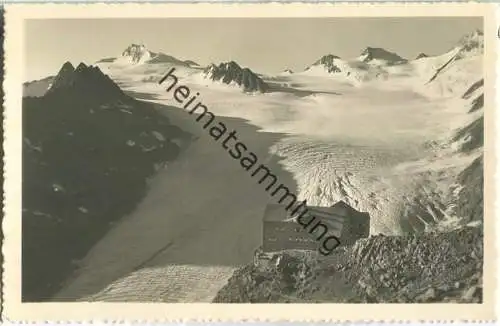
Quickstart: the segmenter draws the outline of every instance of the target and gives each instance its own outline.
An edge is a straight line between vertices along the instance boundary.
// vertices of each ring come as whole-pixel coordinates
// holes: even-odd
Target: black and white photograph
[[[23,20],[22,110],[22,198],[21,298],[23,303],[224,303],[330,303],[483,304],[484,220],[485,111],[492,109],[484,74],[494,74],[495,67],[486,67],[485,22],[483,16],[199,17],[153,17],[69,18],[27,19]]]

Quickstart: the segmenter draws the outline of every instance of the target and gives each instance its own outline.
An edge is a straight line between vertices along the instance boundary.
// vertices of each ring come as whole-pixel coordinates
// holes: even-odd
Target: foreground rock
[[[327,258],[307,256],[291,252],[284,252],[278,255],[276,262],[268,267],[249,265],[237,270],[226,286],[219,291],[213,302],[257,303],[276,302],[280,303],[321,302],[360,303],[381,303],[460,302],[477,303],[482,302],[482,294],[483,236],[481,228],[466,227],[452,232],[396,237],[376,236],[358,241],[355,245],[338,249]]]
[[[137,101],[125,95],[115,83],[97,68],[81,64],[75,69],[70,63],[66,63],[54,80],[48,92],[42,98],[27,97],[23,99],[23,275],[23,300],[34,301],[48,299],[60,286],[71,270],[78,267],[78,262],[94,244],[120,218],[132,211],[147,189],[147,180],[166,162],[175,158],[181,149],[182,143],[188,140],[186,133],[169,123],[168,119],[154,110],[152,105]]]

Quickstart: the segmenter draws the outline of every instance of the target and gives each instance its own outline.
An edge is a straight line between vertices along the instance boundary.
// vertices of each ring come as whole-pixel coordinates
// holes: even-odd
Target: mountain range
[[[217,64],[211,64],[203,68],[191,60],[181,60],[163,53],[150,51],[142,44],[131,44],[122,52],[121,56],[102,59],[96,62],[97,66],[105,65],[110,66],[116,65],[120,67],[129,65],[133,66],[148,65],[172,65],[198,71],[205,78],[218,83],[240,87],[245,92],[265,92],[269,90],[269,86],[260,74],[256,73],[249,68],[242,68],[237,62],[233,61]],[[323,71],[328,74],[342,76],[356,84],[381,76],[387,76],[387,70],[393,67],[412,65],[418,62],[423,63],[422,59],[431,60],[442,56],[433,57],[421,52],[413,61],[404,58],[393,52],[377,47],[366,47],[357,58],[345,59],[332,54],[325,55],[306,68],[305,71]],[[484,37],[482,32],[478,30],[461,38],[455,46],[447,53],[452,53],[453,57],[450,62],[484,52]],[[51,87],[53,77],[49,77],[44,79],[23,83],[23,96],[41,96]],[[440,73],[438,68],[435,73]]]

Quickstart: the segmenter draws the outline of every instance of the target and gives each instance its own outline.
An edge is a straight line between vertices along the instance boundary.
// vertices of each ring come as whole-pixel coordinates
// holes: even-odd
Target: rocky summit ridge
[[[234,61],[222,63],[218,65],[212,64],[205,68],[203,72],[205,78],[226,84],[235,84],[242,88],[246,92],[264,92],[268,90],[268,85],[256,74],[248,68],[243,68]]]
[[[96,66],[88,66],[82,62],[75,69],[70,62],[66,62],[61,68],[55,77],[46,95],[51,96],[55,94],[63,94],[66,96],[74,96],[75,100],[83,97],[100,99],[125,95],[110,77],[106,75]]]
[[[360,61],[368,63],[374,60],[379,60],[394,64],[399,63],[404,63],[408,61],[397,54],[386,50],[382,48],[374,47],[366,47],[362,52],[360,56]]]
[[[314,63],[313,62],[313,66],[323,65],[328,73],[337,73],[342,71],[341,69],[336,62],[337,59],[340,59],[340,57],[335,55],[329,54],[322,57]]]

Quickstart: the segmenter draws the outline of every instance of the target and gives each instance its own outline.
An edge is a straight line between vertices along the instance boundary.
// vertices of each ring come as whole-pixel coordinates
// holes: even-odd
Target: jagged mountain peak
[[[139,44],[131,43],[122,53],[121,59],[124,59],[129,62],[133,64],[139,64],[146,63],[150,64],[163,63],[170,63],[183,66],[199,66],[197,63],[191,60],[186,60],[184,61],[163,53],[150,51],[144,44]],[[99,62],[111,62],[115,61],[115,58],[109,58],[103,59]]]
[[[146,48],[144,44],[137,44],[133,43],[127,47],[122,53],[122,57],[127,58],[133,63],[141,63],[151,59],[154,55],[153,53]]]
[[[200,65],[196,62],[191,60],[185,60],[184,63],[190,66],[198,66]]]
[[[241,87],[244,91],[253,92],[255,91],[264,92],[268,89],[268,85],[256,74],[248,68],[243,68],[233,60],[228,62],[224,62],[217,65],[213,63],[206,67],[203,73],[205,77],[214,81],[218,81],[226,84],[230,84],[234,83]]]
[[[97,99],[104,97],[123,95],[123,94],[119,87],[106,75],[96,66],[88,66],[83,62],[78,65],[76,69],[71,70],[72,66],[71,67],[65,63],[54,80],[51,87],[47,92],[47,95],[56,94],[70,94],[76,98],[83,97],[81,98],[89,97]]]
[[[230,61],[228,62],[223,62],[218,64],[213,63],[208,66],[207,67],[204,71],[206,73],[213,73],[215,70],[220,71],[224,70],[225,71],[229,72],[230,71],[240,71],[244,69],[234,61]]]
[[[239,70],[243,69],[239,64],[234,61],[230,61],[225,63],[220,63],[226,68],[224,69],[233,70]]]
[[[395,53],[382,48],[367,46],[362,52],[360,56],[360,60],[364,62],[369,62],[373,60],[380,60],[385,61],[389,63],[405,62],[407,60],[400,56]]]
[[[482,54],[484,51],[484,33],[480,30],[475,30],[468,34],[463,36],[458,42],[458,46],[460,50],[460,57],[468,55]]]
[[[71,62],[67,61],[62,65],[62,66],[59,72],[59,74],[64,71],[64,72],[68,71],[69,72],[73,72],[75,69]]]
[[[76,67],[75,72],[80,72],[84,71],[89,68],[87,65],[82,62],[77,66],[77,69]]]

